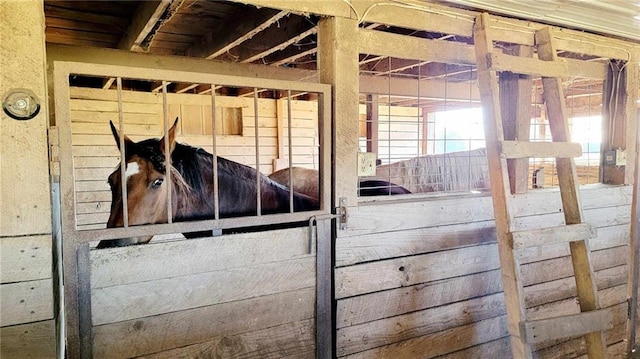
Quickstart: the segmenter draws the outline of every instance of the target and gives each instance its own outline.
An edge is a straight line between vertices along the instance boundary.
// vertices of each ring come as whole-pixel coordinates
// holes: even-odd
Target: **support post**
[[[357,20],[353,19],[332,17],[333,18],[322,18],[318,25],[318,63],[320,82],[332,85],[333,91],[332,95],[333,103],[332,115],[333,119],[332,133],[333,141],[333,164],[339,163],[341,166],[334,166],[334,179],[341,179],[334,182],[333,207],[338,203],[338,198],[347,197],[347,203],[357,203],[357,163],[359,119],[359,95],[358,91],[359,85],[358,47],[357,40],[358,27]]]
[[[528,141],[530,137],[531,119],[531,95],[532,81],[531,76],[509,72],[499,72],[499,79],[500,90],[499,90],[502,115],[504,136],[506,140]],[[523,158],[521,159],[508,159],[507,163],[510,183],[511,193],[526,193],[528,186],[529,158]],[[520,45],[515,45],[506,49],[506,52],[510,55],[531,58],[533,55],[533,48],[528,46]]]

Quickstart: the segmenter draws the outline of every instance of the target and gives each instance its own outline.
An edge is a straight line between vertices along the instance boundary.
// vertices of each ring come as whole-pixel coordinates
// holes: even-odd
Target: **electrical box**
[[[618,149],[614,152],[616,152],[615,161],[615,165],[618,166],[626,166],[626,161],[627,157],[626,150],[622,149]]]
[[[618,149],[614,150],[605,152],[605,161],[604,161],[606,165],[625,166],[627,157],[626,150],[622,149]]]
[[[358,152],[358,171],[357,176],[376,176],[376,166],[377,154],[372,152]]]

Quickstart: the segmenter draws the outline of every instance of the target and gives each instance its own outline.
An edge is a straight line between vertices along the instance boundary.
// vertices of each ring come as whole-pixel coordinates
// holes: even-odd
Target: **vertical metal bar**
[[[172,193],[171,156],[169,138],[168,134],[169,128],[168,110],[167,91],[168,82],[163,80],[162,83],[163,115],[164,125],[164,130],[163,137],[164,141],[165,165],[165,181],[167,188],[167,223],[173,223],[172,198]]]
[[[318,220],[316,223],[316,325],[316,358],[321,359],[329,359],[333,357],[333,327],[334,317],[332,309],[333,288],[332,271],[332,233],[331,229],[336,227],[331,223],[335,220]]]
[[[289,175],[290,191],[289,195],[290,213],[294,213],[293,196],[294,189],[293,174],[293,162],[292,139],[292,120],[291,97],[291,90],[287,90],[287,125],[288,145],[288,149]]]
[[[254,88],[254,117],[255,133],[256,167],[256,213],[259,217],[262,213],[261,208],[261,187],[260,164],[260,159],[259,136],[259,127],[258,104],[258,92],[257,88]]]
[[[212,153],[213,157],[212,161],[213,171],[213,179],[214,201],[214,219],[219,219],[219,193],[218,172],[217,149],[217,128],[216,124],[217,120],[216,106],[216,102],[215,85],[211,83],[211,97],[212,119]]]
[[[80,355],[82,359],[92,359],[92,330],[91,286],[91,274],[90,249],[88,243],[82,243],[77,250],[77,261],[78,309],[79,322],[80,344]]]
[[[120,163],[121,175],[121,192],[123,207],[123,225],[126,229],[129,226],[127,192],[128,188],[127,183],[127,178],[125,173],[126,169],[125,145],[123,105],[122,92],[122,78],[118,76],[116,80],[117,84],[117,99],[118,107],[119,129],[119,146],[121,159]]]

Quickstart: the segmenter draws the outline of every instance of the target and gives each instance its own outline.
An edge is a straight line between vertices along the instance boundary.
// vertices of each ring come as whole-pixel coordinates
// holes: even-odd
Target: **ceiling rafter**
[[[254,21],[243,21],[238,24],[237,18],[244,15],[238,14],[231,16],[229,21],[224,24],[217,30],[209,33],[204,37],[202,43],[193,46],[185,51],[188,55],[196,57],[202,57],[208,59],[212,59],[217,57],[246,41],[267,28],[288,14],[288,11],[278,11],[265,8],[257,9]]]
[[[154,34],[156,32],[167,15],[167,9],[177,9],[183,0],[156,0],[154,1],[145,1],[139,5],[125,34],[122,38],[118,46],[121,49],[139,52],[146,52]]]
[[[257,52],[252,55],[248,54],[243,59],[243,56],[240,57],[240,63],[250,63],[262,59],[267,56],[277,51],[280,51],[300,41],[309,36],[316,34],[318,30],[316,26],[315,26],[300,33],[296,31],[297,35],[290,37],[290,34],[286,34],[288,35],[273,43],[278,44],[259,52]],[[281,31],[276,33],[282,33]]]

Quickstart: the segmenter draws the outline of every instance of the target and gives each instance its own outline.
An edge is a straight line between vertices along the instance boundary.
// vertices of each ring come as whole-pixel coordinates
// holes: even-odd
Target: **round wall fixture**
[[[10,89],[3,97],[2,103],[3,111],[10,117],[17,120],[29,120],[35,117],[40,112],[40,101],[33,91],[26,89]]]

